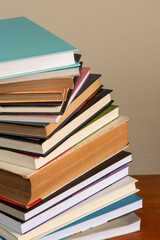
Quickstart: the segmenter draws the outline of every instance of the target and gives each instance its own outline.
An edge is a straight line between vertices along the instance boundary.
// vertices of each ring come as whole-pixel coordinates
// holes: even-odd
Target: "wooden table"
[[[133,177],[140,181],[136,184],[140,191],[140,192],[136,194],[143,198],[143,209],[141,209],[135,212],[141,219],[141,231],[139,232],[134,233],[115,238],[113,239],[120,240],[160,240],[160,175],[134,175]]]

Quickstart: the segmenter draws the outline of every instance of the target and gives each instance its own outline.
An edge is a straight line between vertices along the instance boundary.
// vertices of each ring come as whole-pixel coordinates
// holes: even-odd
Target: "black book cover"
[[[79,63],[79,62],[81,58],[81,54],[75,53],[74,56],[75,62]]]

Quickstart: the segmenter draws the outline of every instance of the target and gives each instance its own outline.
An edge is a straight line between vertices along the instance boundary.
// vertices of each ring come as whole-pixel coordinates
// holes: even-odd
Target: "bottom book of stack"
[[[123,216],[105,223],[98,226],[94,228],[92,228],[83,232],[79,233],[67,238],[66,240],[74,240],[72,239],[81,240],[98,240],[107,239],[119,236],[126,234],[132,233],[140,230],[140,218],[134,213],[130,213],[128,214]]]

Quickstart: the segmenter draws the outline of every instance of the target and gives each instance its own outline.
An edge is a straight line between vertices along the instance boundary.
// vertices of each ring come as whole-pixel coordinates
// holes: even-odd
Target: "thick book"
[[[111,99],[110,95],[108,91],[105,91],[106,94],[95,96],[95,102],[92,101],[91,106],[89,101],[87,106],[83,106],[87,109],[80,114],[79,113],[64,126],[54,134],[50,138],[46,140],[31,139],[0,136],[0,148],[13,150],[28,154],[34,155],[45,156],[52,152],[54,150],[56,150],[58,155],[68,149],[101,127],[113,120],[119,116],[118,110],[118,106],[112,105],[108,107],[111,103]],[[93,124],[95,120],[91,121],[93,119],[97,120],[105,114],[104,121],[99,121],[99,125]],[[59,152],[58,147],[62,149]],[[89,122],[88,126],[85,124]],[[96,117],[98,113],[98,119]],[[67,144],[70,142],[70,146]],[[85,129],[82,127],[85,126]],[[76,132],[79,131],[81,132]],[[94,126],[95,125],[95,129]]]
[[[56,236],[60,238],[66,229],[77,232],[80,228],[83,231],[90,228],[97,226],[124,215],[132,212],[141,208],[142,208],[142,199],[134,194],[126,197],[122,199],[104,207],[97,210],[92,211],[85,207],[89,207],[86,203],[86,206],[82,203],[61,214],[40,226],[32,230],[25,234],[21,235],[14,231],[0,224],[0,231],[2,237],[7,238],[7,240],[30,240],[34,238],[39,238],[51,233],[54,234],[52,239],[57,239]],[[90,215],[89,212],[90,211]]]
[[[16,116],[12,116],[12,121],[13,122],[3,122],[1,118],[3,117],[4,119],[4,116],[0,115],[0,118],[2,122],[0,122],[0,131],[1,133],[26,136],[38,138],[38,137],[43,138],[48,138],[55,130],[59,128],[67,122],[81,107],[85,105],[86,102],[94,96],[101,87],[100,83],[100,79],[101,75],[97,74],[91,74],[83,85],[83,86],[78,94],[79,94],[77,98],[68,106],[63,115],[58,123],[43,123],[36,124],[26,123],[26,118],[22,121],[24,121],[23,124],[17,124],[20,123]],[[35,121],[37,123],[37,122],[40,117],[39,115]],[[8,120],[11,119],[10,115]],[[50,118],[52,117],[54,116],[50,116]],[[7,120],[6,118],[5,121]]]
[[[23,221],[16,218],[5,213],[1,212],[0,215],[0,224],[1,224],[10,228],[22,234],[29,231],[56,216],[76,205],[92,196],[115,182],[116,182],[125,177],[128,175],[128,166],[126,165],[108,174],[102,178],[99,179],[95,182],[91,184],[69,197],[54,205],[37,215],[33,217],[26,221]],[[130,188],[130,192],[132,189],[132,191],[136,190],[135,185],[135,184],[132,185],[134,186]]]
[[[33,169],[39,169],[45,165],[52,162],[53,161],[61,154],[62,154],[77,144],[81,141],[95,132],[99,129],[108,124],[119,116],[119,107],[115,105],[109,105],[111,106],[107,107],[101,112],[84,125],[84,126],[72,135],[69,137],[63,142],[61,136],[63,132],[67,134],[67,131],[65,127],[61,129],[59,133],[51,138],[52,146],[53,151],[52,151],[47,155],[45,157],[31,156],[24,154],[14,152],[3,149],[0,149],[0,168],[3,168],[3,164],[8,163],[17,165]],[[39,147],[39,143],[37,143],[38,145]],[[65,137],[65,135],[62,136]],[[60,145],[59,143],[60,140]]]
[[[50,70],[69,65],[75,64],[74,53],[77,49],[57,36],[35,23],[28,19],[24,17],[15,17],[17,18],[12,18],[0,20],[0,31],[1,35],[0,44],[0,53],[1,51],[0,60],[0,79],[9,78],[9,77],[18,76]]]
[[[135,232],[140,231],[140,229],[141,219],[134,213],[130,213],[125,215],[105,223],[96,227],[93,227],[85,231],[81,231],[83,230],[79,228],[79,230],[72,236],[67,238],[66,240],[97,240],[108,239],[128,234]],[[41,238],[41,240],[52,240],[54,237],[54,240],[56,240],[55,236],[51,234]],[[66,231],[65,235],[66,234],[72,233],[70,231]]]
[[[121,151],[121,152],[108,159],[102,163],[90,170],[86,173],[79,177],[74,180],[54,193],[46,197],[40,202],[33,206],[27,209],[26,209],[21,206],[11,203],[0,200],[0,209],[1,211],[17,218],[21,220],[25,221],[40,213],[61,201],[69,197],[82,189],[86,187],[90,184],[93,183],[99,179],[119,168],[131,162],[132,161],[132,157],[131,153],[125,151]]]
[[[128,146],[128,118],[121,116],[115,120],[111,123],[102,128],[68,151],[62,155],[54,161],[48,165],[37,171],[22,167],[13,165],[10,173],[8,168],[6,169],[0,170],[0,193],[1,199],[9,199],[11,200],[27,206],[36,201],[36,202],[48,194],[52,193],[56,191],[62,187],[75,179],[97,165],[105,161],[105,159],[115,154],[123,149]]]

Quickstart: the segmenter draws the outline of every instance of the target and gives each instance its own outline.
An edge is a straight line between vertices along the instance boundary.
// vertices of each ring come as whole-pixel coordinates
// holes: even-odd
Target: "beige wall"
[[[133,143],[129,150],[133,152],[133,161],[130,172],[136,174],[160,174],[160,113],[159,109],[160,99],[160,6],[160,0],[78,0],[56,0],[0,0],[0,19],[19,16],[24,16],[29,18],[76,46],[83,57],[84,66],[90,66],[93,73],[100,73],[103,75],[102,80],[105,87],[110,88],[114,90],[112,96],[116,103],[120,105],[120,112],[121,114],[130,116],[131,120],[129,127],[129,140]]]

